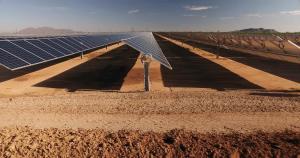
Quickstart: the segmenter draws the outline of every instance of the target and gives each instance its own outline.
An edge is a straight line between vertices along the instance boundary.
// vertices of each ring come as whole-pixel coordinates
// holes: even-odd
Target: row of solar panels
[[[275,35],[265,35],[247,34],[240,35],[236,34],[212,33],[183,33],[177,32],[175,33],[166,33],[163,35],[178,39],[192,41],[198,43],[210,44],[215,45],[220,44],[227,48],[231,47],[253,51],[258,51],[262,53],[267,53],[278,54],[287,56],[300,57],[300,48],[299,41],[297,44],[297,34],[292,38],[289,36],[287,36],[287,40]],[[293,41],[288,39],[294,39]]]
[[[29,39],[33,39],[50,38],[56,38],[67,37],[74,36],[72,37],[81,36],[101,36],[103,38],[112,38],[114,36],[119,36],[123,34],[128,34],[126,35],[132,34],[132,35],[137,33],[115,33],[107,34],[109,33],[105,34],[104,33],[102,34],[97,34],[99,35],[93,34],[77,35],[68,35],[52,36],[2,36],[1,35],[0,40],[14,40]]]
[[[143,32],[139,33],[127,33],[109,34],[93,35],[71,36],[45,37],[13,37],[0,39],[0,64],[7,68],[11,70],[15,70],[31,66],[53,60],[76,54],[84,52],[104,46],[109,44],[118,42],[122,41],[128,45],[144,54],[150,55],[154,59],[170,69],[172,69],[171,65],[166,58],[163,53],[151,32]]]
[[[0,39],[0,64],[9,69],[14,70],[30,66],[49,61],[83,52],[90,50],[113,43],[135,36],[135,34],[131,33],[123,34],[99,35],[68,36],[41,38],[36,37],[28,38],[28,37],[13,39]]]

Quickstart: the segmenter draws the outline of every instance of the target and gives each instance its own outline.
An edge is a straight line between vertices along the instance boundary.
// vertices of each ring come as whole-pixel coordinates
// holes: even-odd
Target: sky
[[[77,31],[92,32],[138,31],[230,31],[248,28],[257,28],[262,27],[264,28],[275,29],[282,32],[300,32],[300,0],[0,0],[0,32],[15,32],[24,28],[31,27],[43,27],[45,26],[57,28],[72,29]]]

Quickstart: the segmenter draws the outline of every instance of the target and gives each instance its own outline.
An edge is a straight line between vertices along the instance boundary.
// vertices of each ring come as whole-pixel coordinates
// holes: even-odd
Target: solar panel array
[[[164,33],[164,35],[177,39],[202,43],[212,45],[220,45],[228,47],[243,49],[253,51],[258,51],[264,53],[270,53],[283,55],[287,56],[300,57],[300,35],[298,34],[249,34],[227,33],[209,33],[199,32],[187,33],[175,32],[173,33]]]
[[[117,34],[86,35],[67,36],[47,37],[20,37],[0,38],[0,64],[5,67],[11,70],[16,70],[46,62],[72,55],[77,54],[88,51],[117,42],[122,41],[136,49],[141,52],[145,54],[151,54],[153,58],[157,60],[169,68],[171,67],[158,45],[153,36],[152,33],[119,33]]]

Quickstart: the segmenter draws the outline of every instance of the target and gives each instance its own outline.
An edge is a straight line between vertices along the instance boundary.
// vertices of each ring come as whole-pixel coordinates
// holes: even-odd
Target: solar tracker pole
[[[221,46],[219,43],[217,46],[216,59],[219,59],[220,48]]]
[[[215,39],[217,46],[216,59],[219,59],[220,48],[221,46],[221,41],[219,39]]]
[[[149,62],[145,62],[144,65],[144,81],[145,79],[144,83],[145,91],[150,91],[150,82],[149,71],[149,67],[150,63]]]
[[[141,60],[142,64],[143,62],[144,68],[144,88],[146,92],[150,91],[150,79],[149,72],[149,68],[151,61],[152,57],[148,55],[142,55]]]

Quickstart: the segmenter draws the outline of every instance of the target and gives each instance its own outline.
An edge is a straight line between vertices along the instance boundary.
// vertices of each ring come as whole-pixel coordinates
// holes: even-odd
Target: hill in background
[[[279,32],[273,29],[269,29],[259,28],[248,28],[250,29],[246,29],[235,31],[233,32],[246,33],[269,33],[267,34],[272,33],[279,33]]]
[[[26,28],[21,30],[17,32],[17,34],[30,35],[56,35],[67,34],[71,34],[80,33],[69,29],[57,29],[49,27],[44,27],[34,28],[30,27],[32,28]]]

